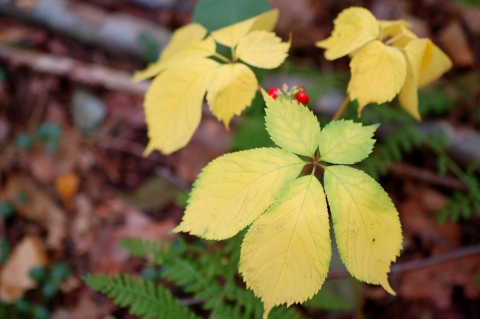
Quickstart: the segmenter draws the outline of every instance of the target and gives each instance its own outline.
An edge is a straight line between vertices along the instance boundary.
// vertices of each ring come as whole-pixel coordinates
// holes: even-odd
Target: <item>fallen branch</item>
[[[400,274],[406,272],[420,269],[425,268],[437,266],[444,263],[453,262],[459,259],[472,256],[479,255],[480,253],[480,244],[475,246],[471,246],[464,248],[458,249],[451,252],[439,255],[424,259],[405,262],[401,263],[392,264],[390,274]],[[351,275],[346,271],[334,271],[329,273],[327,277],[329,279],[336,279],[348,277]]]
[[[30,52],[11,48],[0,44],[0,60],[4,60],[12,65],[21,65],[29,67],[35,71],[65,77],[73,81],[88,85],[96,85],[104,87],[114,91],[118,91],[143,96],[149,87],[149,82],[131,83],[131,74],[127,72],[112,69],[99,65],[89,64],[69,58],[46,54]]]
[[[32,9],[24,10],[17,8],[13,1],[9,2],[0,1],[0,15],[23,20],[32,23],[38,24],[51,30],[65,35],[82,43],[99,47],[116,54],[126,54],[147,59],[148,49],[142,44],[141,39],[146,37],[153,43],[157,45],[159,50],[163,49],[170,39],[172,33],[166,29],[147,21],[142,20],[126,14],[104,12],[95,7],[77,2],[62,0],[37,0],[35,5]]]

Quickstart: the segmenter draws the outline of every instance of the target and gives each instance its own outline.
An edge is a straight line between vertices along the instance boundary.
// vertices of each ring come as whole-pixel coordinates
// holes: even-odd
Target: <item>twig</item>
[[[102,86],[111,90],[143,96],[149,87],[149,82],[131,83],[131,74],[127,72],[112,69],[99,65],[89,64],[69,58],[47,54],[30,52],[11,48],[0,44],[0,60],[4,60],[13,65],[22,65],[27,66],[36,71],[49,74],[66,77],[74,81],[88,85],[97,85]]]
[[[475,246],[471,246],[440,255],[420,260],[411,261],[400,263],[395,264],[391,266],[390,274],[402,274],[400,273],[436,266],[444,263],[451,262],[463,258],[480,254],[480,244]],[[350,274],[346,271],[334,271],[329,273],[327,278],[332,279],[336,279],[348,277]]]
[[[350,99],[348,95],[347,95],[342,104],[332,119],[332,121],[335,121],[339,119],[343,113],[350,101]]]
[[[419,180],[424,181],[428,183],[438,185],[440,186],[463,191],[468,191],[468,187],[461,181],[455,177],[438,175],[437,173],[424,169],[415,167],[407,164],[402,163],[398,163],[393,166],[390,170],[390,172],[396,175],[401,176],[406,176],[410,178]]]
[[[139,41],[142,36],[147,38],[161,50],[170,40],[171,32],[165,28],[127,14],[108,12],[101,10],[96,7],[76,1],[62,0],[36,0],[34,6],[28,10],[22,10],[15,6],[14,1],[0,1],[0,14],[16,19],[20,19],[40,25],[54,31],[65,35],[81,43],[102,48],[118,55],[132,55],[148,59],[148,48]]]
[[[166,168],[162,167],[156,172],[158,175],[164,178],[176,186],[183,191],[187,193],[191,192],[191,187],[177,176],[172,173],[171,171]]]

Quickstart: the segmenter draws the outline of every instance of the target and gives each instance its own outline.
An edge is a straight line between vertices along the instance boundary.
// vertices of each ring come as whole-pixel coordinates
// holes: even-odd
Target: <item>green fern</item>
[[[199,318],[187,308],[181,305],[179,301],[173,297],[169,290],[159,285],[156,288],[152,281],[145,281],[141,279],[134,278],[127,274],[122,275],[117,275],[113,277],[109,277],[102,275],[87,275],[85,279],[86,284],[95,290],[100,291],[113,299],[115,304],[124,307],[129,306],[130,314],[141,316],[144,319],[150,319],[154,318],[163,319],[194,319]]]

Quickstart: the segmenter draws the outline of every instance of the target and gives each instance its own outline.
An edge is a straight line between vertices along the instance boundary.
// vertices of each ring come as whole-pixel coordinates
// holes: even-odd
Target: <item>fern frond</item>
[[[135,278],[127,274],[122,275],[117,275],[113,277],[109,277],[104,275],[87,275],[85,278],[85,283],[93,289],[101,292],[112,298],[115,304],[124,307],[129,306],[129,310],[130,314],[141,316],[144,319],[197,319],[198,317],[187,308],[181,305],[178,299],[174,298],[169,290],[159,285],[156,288],[153,282]]]

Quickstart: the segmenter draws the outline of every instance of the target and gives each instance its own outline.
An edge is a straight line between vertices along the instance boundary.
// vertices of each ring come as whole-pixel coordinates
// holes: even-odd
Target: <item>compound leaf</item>
[[[234,115],[239,115],[252,101],[258,87],[258,83],[254,73],[249,67],[241,63],[235,63],[233,64],[224,64],[217,69],[214,79],[208,88],[207,99],[212,113],[220,120],[224,122],[227,127],[231,119]]]
[[[239,42],[241,38],[245,36],[248,32],[260,30],[272,31],[275,26],[278,19],[278,10],[274,9],[266,12],[260,15],[254,17],[225,27],[215,31],[211,33],[216,42],[229,47],[235,47]]]
[[[184,231],[204,238],[219,240],[232,237],[260,216],[272,203],[282,188],[297,177],[305,164],[302,160],[292,153],[277,148],[263,148],[227,154],[209,163],[196,180],[182,222],[174,231]]]
[[[326,59],[331,60],[337,59],[350,53],[361,47],[367,43],[377,38],[379,34],[379,25],[375,17],[367,9],[356,7],[352,7],[342,11],[334,21],[334,29],[330,37],[322,41],[316,43],[317,46],[326,49],[325,54]]]
[[[340,164],[352,164],[360,161],[367,157],[371,152],[375,141],[372,137],[374,132],[378,127],[378,125],[364,126],[362,124],[351,121],[340,120],[331,122],[324,127],[320,134],[320,144],[319,148],[320,152],[320,160],[331,163]]]
[[[295,101],[275,100],[269,96],[263,89],[262,93],[267,106],[266,111],[265,123],[268,132],[272,140],[279,146],[287,150],[300,155],[308,156],[313,158],[316,150],[319,144],[320,132],[320,124],[311,110]]]
[[[135,82],[141,81],[154,76],[166,69],[172,67],[188,62],[188,61],[204,57],[207,57],[214,54],[216,49],[215,43],[212,37],[209,37],[204,40],[195,42],[184,47],[178,50],[175,55],[171,56],[167,58],[162,58],[155,62],[151,64],[149,64],[145,70],[135,72],[131,80]]]
[[[328,212],[323,188],[314,175],[298,178],[281,191],[273,205],[253,223],[246,235],[242,245],[240,261],[240,270],[248,287],[252,289],[264,302],[264,318],[266,319],[270,310],[276,305],[287,303],[287,307],[294,303],[300,303],[309,299],[321,288],[327,274],[331,256],[331,247],[329,231]]]
[[[145,114],[148,130],[149,142],[145,151],[145,156],[155,149],[159,150],[165,154],[169,154],[179,149],[187,144],[199,124],[201,116],[201,105],[207,87],[214,73],[213,71],[220,65],[212,59],[200,58],[167,70],[156,77],[153,81],[145,96],[144,106],[145,110]]]
[[[257,67],[267,69],[272,69],[278,67],[285,59],[291,43],[282,42],[280,38],[276,36],[273,32],[261,31],[252,31],[241,39],[236,49],[236,54],[235,59],[239,59],[248,64]]]
[[[380,41],[376,40],[369,43],[352,59],[350,64],[352,76],[348,86],[348,90],[351,100],[357,99],[359,103],[359,107],[358,112],[360,113],[364,106],[371,102],[375,102],[379,104],[392,100],[397,95],[404,84],[406,75],[406,63],[405,58],[400,51],[396,48],[388,46]]]
[[[375,180],[363,172],[350,167],[339,165],[325,168],[324,183],[332,217],[334,230],[337,244],[341,258],[349,272],[358,279],[373,284],[379,284],[391,294],[395,294],[388,282],[387,276],[391,264],[399,254],[402,244],[401,228],[397,211],[388,195]]]

